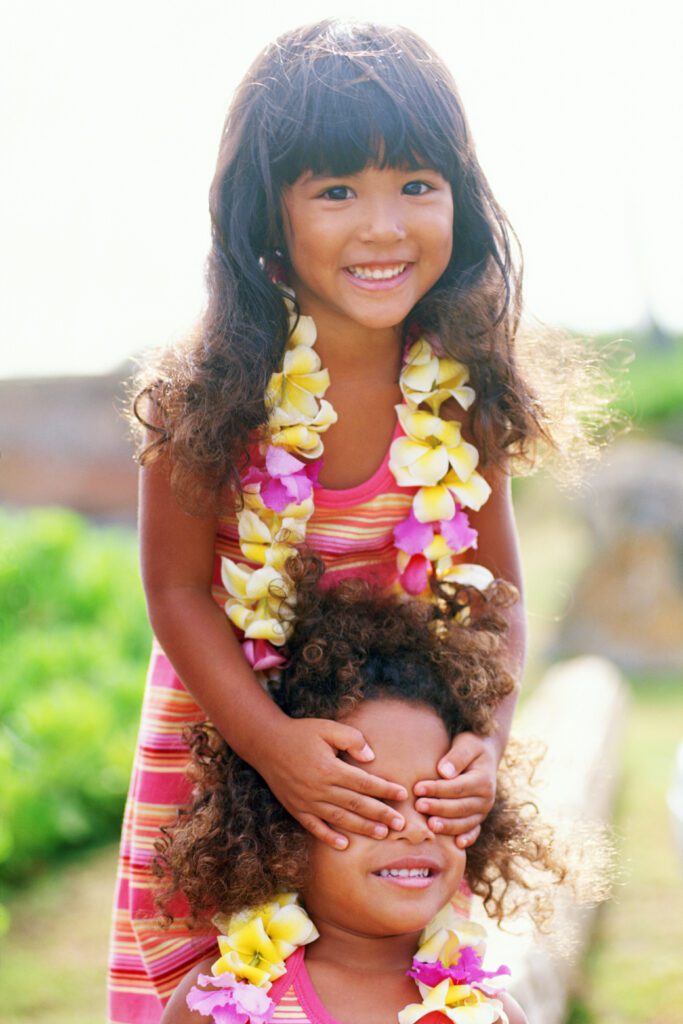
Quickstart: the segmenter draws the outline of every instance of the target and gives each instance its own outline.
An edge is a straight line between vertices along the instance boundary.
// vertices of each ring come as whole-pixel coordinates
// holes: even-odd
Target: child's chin
[[[422,905],[405,906],[393,908],[383,907],[383,922],[382,926],[385,932],[391,934],[405,934],[415,932],[421,932],[449,900],[445,899],[437,905],[431,901]]]

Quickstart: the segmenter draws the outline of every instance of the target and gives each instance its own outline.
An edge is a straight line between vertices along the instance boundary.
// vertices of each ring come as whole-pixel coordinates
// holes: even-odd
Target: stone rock
[[[548,750],[538,771],[539,779],[534,798],[547,819],[565,823],[574,839],[573,822],[579,822],[590,834],[598,833],[610,822],[619,773],[619,755],[627,704],[627,689],[617,669],[604,659],[588,657],[571,660],[551,669],[523,708],[514,734],[541,741]],[[580,962],[591,936],[596,909],[590,902],[580,905],[570,892],[558,898],[551,935],[539,935],[528,922],[513,923],[514,932],[492,928],[477,900],[472,915],[488,928],[487,964],[507,964],[511,969],[510,993],[519,1001],[531,1024],[564,1024],[569,996],[580,988]]]
[[[683,671],[683,450],[674,444],[634,439],[616,446],[603,460],[577,501],[594,537],[594,554],[576,586],[573,603],[562,627],[555,655],[594,653],[608,657],[625,670],[638,673]]]

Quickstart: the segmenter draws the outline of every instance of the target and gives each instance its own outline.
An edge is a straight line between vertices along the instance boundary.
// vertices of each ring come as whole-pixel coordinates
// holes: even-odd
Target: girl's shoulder
[[[175,990],[165,1009],[159,1024],[206,1024],[206,1017],[197,1011],[190,1009],[187,1004],[187,997],[193,987],[197,985],[200,976],[210,973],[212,963],[216,960],[214,955],[204,960],[189,971]]]
[[[206,1024],[207,1016],[211,1017],[210,1004],[212,997],[216,1000],[215,1010],[221,1001],[221,993],[222,989],[220,985],[212,986],[209,980],[212,965],[216,959],[215,954],[198,964],[189,971],[175,990],[163,1013],[160,1024]],[[269,999],[277,1005],[291,987],[303,961],[303,946],[287,959],[286,973],[275,980],[268,992]],[[208,1001],[200,1008],[192,1009],[188,1006],[188,996],[197,987],[198,999],[205,992]],[[257,997],[265,995],[262,990],[254,989]],[[291,1007],[289,1007],[288,1019],[292,1018]]]
[[[499,996],[508,1018],[508,1024],[528,1024],[528,1018],[516,1000],[506,992],[502,992]]]

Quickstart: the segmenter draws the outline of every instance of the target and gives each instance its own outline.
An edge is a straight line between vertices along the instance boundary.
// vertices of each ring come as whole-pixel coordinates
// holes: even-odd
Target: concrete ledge
[[[516,735],[537,738],[547,745],[548,751],[539,772],[538,804],[551,819],[577,820],[587,824],[609,822],[619,773],[619,751],[627,703],[627,691],[619,673],[611,663],[599,658],[587,657],[563,663],[550,671],[520,713]],[[521,934],[512,936],[488,925],[489,941],[488,961],[492,964],[507,963],[513,973],[509,989],[526,1011],[530,1024],[564,1024],[569,995],[575,990],[581,957],[589,939],[595,911],[566,900],[559,905],[552,931],[562,936],[562,945],[572,947],[572,957],[559,955],[551,939],[536,936],[529,925],[524,926]],[[474,916],[487,923],[481,907],[475,907]]]

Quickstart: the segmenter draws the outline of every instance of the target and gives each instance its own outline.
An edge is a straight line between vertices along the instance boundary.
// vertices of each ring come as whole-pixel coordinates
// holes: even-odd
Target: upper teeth
[[[372,270],[361,266],[352,266],[348,268],[353,275],[364,279],[375,279],[373,280],[388,279],[397,276],[405,270],[407,264],[403,263],[393,267]]]
[[[382,869],[379,873],[381,877],[429,877],[430,869],[426,868],[419,868],[417,869]]]

